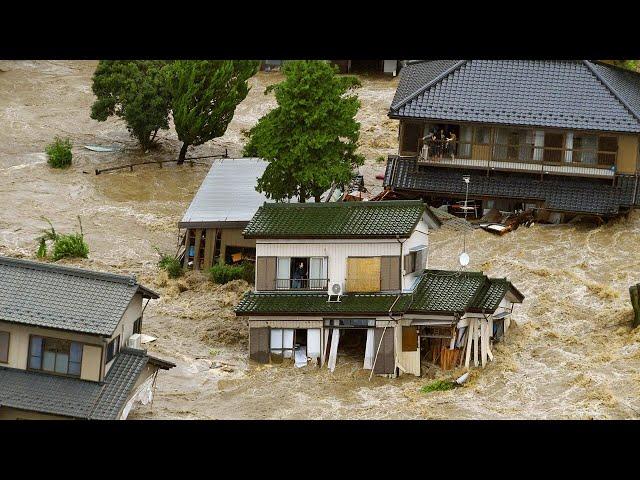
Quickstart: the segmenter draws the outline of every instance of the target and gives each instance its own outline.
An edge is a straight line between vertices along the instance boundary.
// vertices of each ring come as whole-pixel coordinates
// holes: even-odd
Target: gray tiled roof
[[[140,293],[146,298],[158,298],[158,295],[142,286],[132,277],[68,267],[0,256],[0,319],[9,322],[107,336],[112,334],[135,294]]]
[[[144,351],[126,348],[120,351],[103,382],[96,382],[32,371],[0,367],[0,406],[9,407],[24,410],[83,419],[117,419],[137,379],[148,361],[148,357]]]
[[[401,70],[399,85],[389,113],[392,118],[418,118],[449,121],[460,121],[527,126],[640,133],[640,120],[637,107],[640,103],[639,74],[623,74],[610,67],[583,60],[468,60],[456,63],[451,69],[451,62],[426,62],[422,68],[417,64]]]
[[[493,172],[488,177],[485,171],[429,166],[417,166],[415,158],[401,157],[389,157],[384,184],[398,191],[408,191],[432,194],[457,195],[464,197],[466,185],[461,180],[463,174],[470,174],[469,195],[473,197],[488,197],[543,201],[548,209],[552,210],[590,214],[615,215],[624,207],[640,206],[640,188],[635,188],[636,177],[632,176],[617,176],[615,187],[610,180],[605,180],[574,177],[561,177],[549,176],[542,180],[536,175],[501,172]],[[634,190],[637,196],[634,200]]]

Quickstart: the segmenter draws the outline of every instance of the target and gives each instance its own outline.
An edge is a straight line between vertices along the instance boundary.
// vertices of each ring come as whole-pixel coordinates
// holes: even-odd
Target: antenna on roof
[[[469,265],[470,258],[466,250],[466,224],[463,230],[463,251],[459,257],[459,262],[461,267],[464,268]],[[468,206],[468,195],[470,179],[470,175],[463,175],[463,180],[466,185],[466,192],[464,206],[464,218],[466,223],[467,218]]]

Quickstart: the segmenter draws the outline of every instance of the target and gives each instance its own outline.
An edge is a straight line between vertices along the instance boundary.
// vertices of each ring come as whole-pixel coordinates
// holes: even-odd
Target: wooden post
[[[465,367],[469,370],[470,364],[470,358],[474,334],[473,334],[475,327],[475,321],[472,317],[469,321],[467,332],[466,331],[467,337],[466,353],[465,362]]]
[[[185,237],[185,253],[184,257],[183,266],[184,268],[188,268],[189,255],[190,243],[190,234],[191,230],[187,228],[186,230]]]
[[[194,269],[196,270],[200,270],[200,249],[201,243],[202,229],[195,229],[195,241],[194,264]]]
[[[487,334],[487,323],[484,319],[480,319],[480,328],[481,358],[481,362],[483,369],[486,365],[487,361],[487,343],[488,339]]]
[[[477,319],[473,319],[473,331],[474,353],[474,366],[478,367],[479,363],[479,334],[478,330]]]
[[[215,244],[215,229],[209,229],[206,229],[205,238],[204,261],[204,270],[211,268],[213,259],[213,248]]]

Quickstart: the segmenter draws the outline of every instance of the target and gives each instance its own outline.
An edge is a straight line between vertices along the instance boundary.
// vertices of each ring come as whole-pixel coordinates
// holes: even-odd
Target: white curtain
[[[534,147],[538,147],[534,149],[533,158],[534,161],[542,161],[544,153],[544,131],[537,130],[535,133]]]
[[[458,147],[458,151],[457,155],[462,158],[470,158],[471,154],[472,133],[473,133],[472,127],[464,125],[460,126],[460,138]]]
[[[288,280],[290,277],[290,265],[291,259],[288,257],[278,257],[277,266],[277,274],[276,289],[289,289],[291,286]]]
[[[321,354],[321,329],[307,329],[307,356],[311,358],[319,358]]]
[[[566,132],[565,139],[565,154],[564,159],[566,163],[571,163],[573,160],[573,150],[572,152],[573,144],[573,132]]]
[[[310,260],[309,274],[310,284],[310,288],[315,289],[324,287],[324,285],[322,280],[327,278],[327,259],[323,257],[311,257]]]

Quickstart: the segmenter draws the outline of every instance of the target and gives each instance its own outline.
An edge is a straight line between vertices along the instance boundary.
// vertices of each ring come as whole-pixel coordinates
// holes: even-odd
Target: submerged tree
[[[178,163],[183,164],[189,145],[199,145],[223,135],[234,114],[236,107],[247,95],[249,90],[248,79],[256,73],[259,65],[258,61],[175,61],[168,70],[168,84],[171,92],[173,119],[178,137],[183,143],[180,151]]]
[[[169,114],[171,106],[171,97],[163,71],[170,63],[165,61],[118,61],[108,60],[100,61],[93,77],[92,89],[97,98],[91,109],[91,118],[100,121],[104,121],[110,116],[114,115],[123,118],[130,133],[141,145],[145,150],[151,146],[159,129],[169,129]]]
[[[349,182],[354,168],[363,164],[364,158],[356,153],[360,124],[354,119],[361,104],[356,96],[349,94],[351,89],[360,85],[356,77],[337,75],[337,68],[324,61],[305,61],[287,62],[283,68],[285,81],[267,88],[265,94],[274,91],[278,106],[263,117],[247,133],[249,140],[244,150],[244,155],[261,157],[270,162],[262,177],[258,181],[257,190],[276,200],[289,199],[297,195],[301,203],[310,198],[320,201],[321,194],[331,187],[332,183],[345,184]]]

